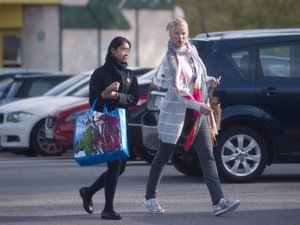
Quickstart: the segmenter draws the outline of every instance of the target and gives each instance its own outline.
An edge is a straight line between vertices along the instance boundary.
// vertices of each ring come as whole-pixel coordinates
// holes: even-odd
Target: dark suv
[[[261,174],[267,165],[274,163],[300,163],[300,29],[268,29],[266,30],[246,30],[200,34],[191,40],[196,47],[200,56],[204,62],[210,76],[222,76],[221,83],[215,91],[214,95],[219,97],[222,108],[221,128],[217,137],[217,143],[214,152],[221,179],[233,182],[246,182],[256,180]],[[159,145],[156,128],[161,101],[164,96],[165,90],[159,88],[163,70],[159,68],[149,93],[148,109],[143,118],[143,141],[149,157],[153,156]],[[182,146],[183,138],[180,139],[176,152],[171,160],[176,169],[187,175],[201,175],[201,170],[195,151],[185,152]]]

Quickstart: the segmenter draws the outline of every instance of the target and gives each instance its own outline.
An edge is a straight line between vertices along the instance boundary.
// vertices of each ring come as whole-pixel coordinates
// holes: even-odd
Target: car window
[[[300,58],[300,49],[299,45],[291,45],[287,46],[278,46],[274,47],[262,48],[259,51],[259,56],[262,69],[263,76],[268,77],[296,77],[300,78],[300,67],[299,65],[300,61],[299,56]]]
[[[140,83],[146,81],[147,79],[147,81],[151,80],[151,82],[155,74],[157,69],[155,69],[157,68],[153,69],[145,73],[137,78],[138,80],[139,85]]]
[[[48,79],[42,78],[44,79],[32,80],[24,80],[22,84],[18,90],[15,95],[15,97],[31,97],[38,96],[42,95],[46,91],[50,89],[60,83],[61,83],[62,80],[60,79]]]
[[[89,97],[89,87],[88,83],[86,85],[80,86],[82,87],[78,89],[69,95],[72,95],[70,96],[83,97]]]
[[[134,72],[133,73],[137,78],[142,76],[148,72],[152,70],[152,68],[131,68],[133,69],[129,68],[130,69]]]
[[[71,87],[74,85],[74,86],[79,83],[83,80],[88,78],[89,80],[88,74],[91,74],[91,71],[90,73],[86,72],[88,73],[83,73],[76,75],[73,76],[75,77],[72,77],[61,83],[48,91],[43,95],[48,96],[56,96],[67,90],[68,88],[72,88],[73,92],[75,90]]]
[[[235,52],[231,54],[231,56],[233,60],[237,66],[245,75],[249,75],[250,69],[249,71],[250,66],[249,61],[249,51],[238,51],[240,52]]]
[[[9,77],[8,78],[2,79],[0,82],[0,99],[8,97],[7,96],[8,92],[10,89],[10,88],[13,83],[13,78]]]

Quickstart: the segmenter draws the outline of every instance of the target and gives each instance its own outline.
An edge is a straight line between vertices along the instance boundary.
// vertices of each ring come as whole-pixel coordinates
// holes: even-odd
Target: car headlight
[[[85,114],[90,110],[88,109],[84,109],[86,110],[82,110],[75,113],[73,113],[68,116],[67,117],[65,121],[68,122],[70,122],[75,121],[75,120],[77,117],[78,116]]]
[[[166,94],[165,92],[155,91],[151,91],[150,94],[150,99],[148,101],[148,109],[151,110],[160,110],[162,104],[162,100],[163,100]]]
[[[15,111],[17,112],[12,112],[7,114],[7,119],[6,117],[7,122],[12,122],[17,123],[25,120],[31,117],[33,114],[27,112],[19,111]]]

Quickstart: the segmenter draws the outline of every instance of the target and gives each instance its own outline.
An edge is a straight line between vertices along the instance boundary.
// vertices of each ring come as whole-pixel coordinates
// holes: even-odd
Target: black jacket
[[[89,102],[91,107],[97,97],[97,101],[94,110],[96,111],[103,112],[104,103],[106,104],[108,111],[114,110],[117,107],[126,109],[130,106],[136,105],[138,101],[139,97],[139,88],[136,76],[133,73],[133,72],[125,67],[118,66],[114,66],[114,64],[106,62],[104,65],[96,69],[93,73],[90,79],[89,88]],[[119,97],[117,100],[109,99],[103,99],[100,94],[112,83],[116,81],[120,83],[119,92]]]

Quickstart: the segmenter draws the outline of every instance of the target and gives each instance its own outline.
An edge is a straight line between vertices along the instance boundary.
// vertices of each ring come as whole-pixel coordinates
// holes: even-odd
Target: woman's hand
[[[200,113],[206,115],[210,115],[213,111],[209,105],[203,103],[202,105],[201,103],[200,109]]]
[[[209,80],[209,83],[210,87],[214,88],[213,89],[217,87],[220,83],[221,76],[217,78],[213,77],[211,77],[213,78]]]
[[[104,99],[118,99],[119,97],[119,92],[113,91],[108,91],[107,89],[101,93],[101,97]]]
[[[104,99],[118,99],[119,95],[119,93],[117,92],[119,88],[120,84],[119,82],[114,82],[106,88],[101,94],[101,97]]]
[[[113,82],[113,83],[109,85],[106,89],[106,90],[111,92],[114,91],[118,91],[119,89],[120,83],[118,82]]]

